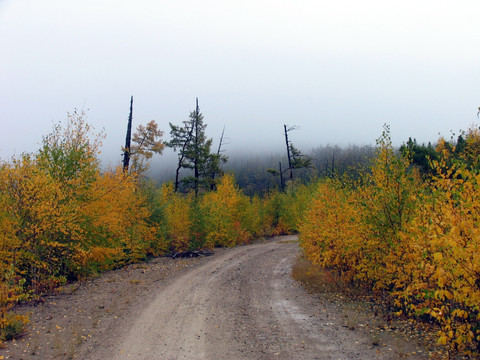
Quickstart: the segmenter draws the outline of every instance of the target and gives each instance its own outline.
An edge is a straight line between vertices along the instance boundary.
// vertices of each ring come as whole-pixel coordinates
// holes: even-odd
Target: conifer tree
[[[178,165],[176,171],[175,190],[176,192],[179,188],[181,182],[186,189],[193,189],[196,196],[201,188],[210,188],[213,181],[212,175],[220,173],[220,163],[226,161],[226,157],[218,153],[211,153],[212,139],[207,139],[205,131],[206,125],[203,120],[203,116],[200,112],[197,97],[195,110],[190,113],[189,120],[183,122],[183,126],[174,125],[170,123],[170,127],[171,141],[167,142],[167,146],[172,147],[175,151],[179,150],[178,159]],[[180,172],[182,168],[191,170],[192,174],[180,180]]]

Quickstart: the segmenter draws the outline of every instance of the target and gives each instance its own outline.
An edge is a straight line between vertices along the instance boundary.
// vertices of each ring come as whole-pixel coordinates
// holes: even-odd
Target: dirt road
[[[104,334],[98,334],[95,341],[87,341],[74,357],[91,360],[124,359],[276,359],[398,359],[409,353],[411,360],[424,358],[421,347],[373,329],[379,321],[353,309],[347,310],[330,301],[309,294],[291,278],[291,267],[298,253],[298,243],[290,241],[296,237],[284,237],[271,241],[232,249],[210,258],[203,263],[167,281],[159,282],[150,302]]]

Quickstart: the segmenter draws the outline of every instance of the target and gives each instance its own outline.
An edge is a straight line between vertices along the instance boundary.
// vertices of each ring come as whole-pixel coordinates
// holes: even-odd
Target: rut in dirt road
[[[136,319],[127,334],[100,348],[94,349],[87,359],[166,359],[372,359],[397,359],[404,353],[412,351],[411,344],[395,342],[395,347],[374,347],[367,331],[352,331],[342,325],[336,307],[313,297],[291,278],[291,267],[298,253],[298,245],[294,236],[252,245],[239,247],[212,259],[203,265],[185,273],[160,290],[156,298]]]

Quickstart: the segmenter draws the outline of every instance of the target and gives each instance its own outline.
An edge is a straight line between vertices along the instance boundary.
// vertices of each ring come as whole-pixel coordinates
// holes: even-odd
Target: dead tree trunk
[[[217,157],[219,164],[221,160],[221,148],[223,144],[224,135],[225,131],[225,127],[224,125],[220,139],[219,144],[217,151]],[[214,181],[217,174],[216,169],[217,171],[217,167],[215,166],[213,166],[211,177],[212,182],[210,186],[211,191],[215,190],[215,183]]]
[[[133,96],[131,96],[130,109],[127,127],[126,139],[125,144],[123,158],[123,172],[127,172],[129,168],[130,155],[131,147],[131,130],[132,126],[133,110]]]
[[[195,150],[194,165],[194,187],[195,197],[196,199],[198,195],[199,185],[199,177],[200,179],[199,166],[200,153],[199,142],[199,113],[198,96],[196,99],[195,122],[194,126],[195,128],[195,137],[194,139],[195,143],[194,152]]]
[[[279,169],[280,183],[280,187],[282,193],[284,190],[284,181],[282,167],[281,162],[279,162]]]
[[[284,123],[284,129],[286,146],[287,150],[288,166],[290,180],[293,180],[292,159],[291,161],[290,147],[288,137],[288,133],[289,129],[287,129],[287,127]]]

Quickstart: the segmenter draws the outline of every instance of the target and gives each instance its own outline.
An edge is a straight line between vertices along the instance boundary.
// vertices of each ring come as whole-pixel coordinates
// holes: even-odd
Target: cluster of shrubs
[[[460,143],[462,150],[440,138],[434,159],[430,159],[428,175],[412,165],[409,151],[398,152],[393,149],[387,128],[377,144],[377,155],[372,164],[356,182],[340,178],[319,180],[314,197],[300,227],[301,245],[310,261],[334,272],[346,282],[361,287],[385,300],[393,312],[438,325],[438,341],[452,351],[478,354],[480,349],[480,135],[479,129],[470,129]]]

